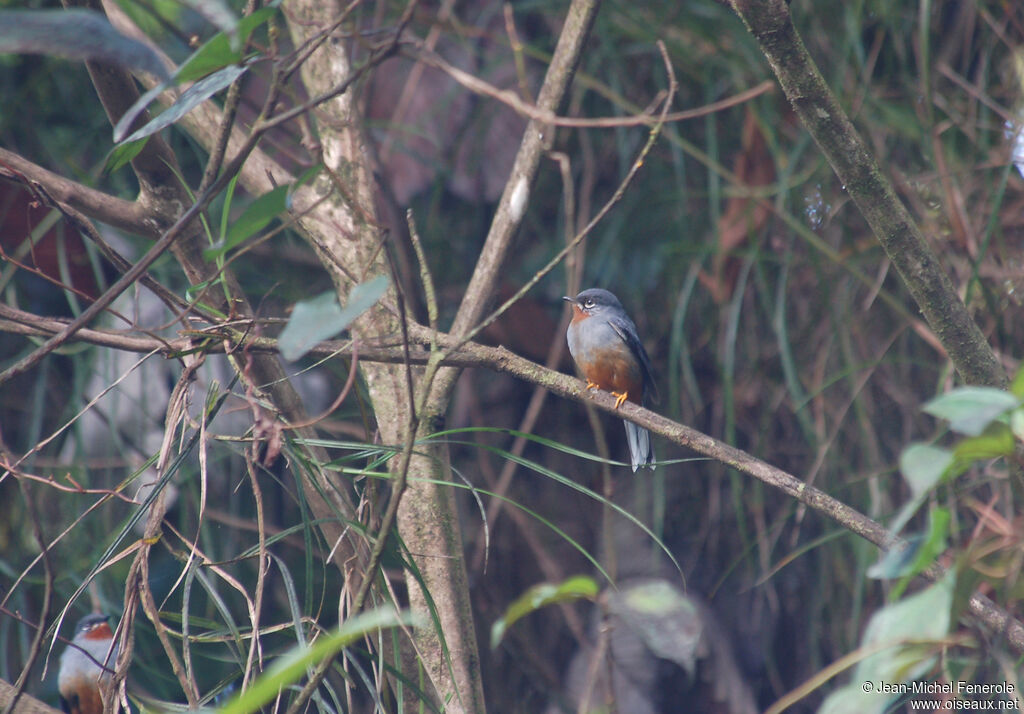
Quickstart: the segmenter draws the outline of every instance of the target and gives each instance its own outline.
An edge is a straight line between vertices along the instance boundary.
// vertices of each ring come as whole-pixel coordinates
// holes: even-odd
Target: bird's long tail
[[[628,421],[624,421],[632,468],[635,473],[640,466],[649,466],[653,471],[654,467],[654,456],[650,441],[650,434],[648,430]]]

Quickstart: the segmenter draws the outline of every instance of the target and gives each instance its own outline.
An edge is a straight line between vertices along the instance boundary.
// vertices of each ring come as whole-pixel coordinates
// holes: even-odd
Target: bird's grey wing
[[[653,367],[643,345],[638,338],[633,323],[626,318],[613,317],[607,322],[639,361],[644,375],[645,386],[651,390],[653,401],[658,402],[658,396],[653,374]]]

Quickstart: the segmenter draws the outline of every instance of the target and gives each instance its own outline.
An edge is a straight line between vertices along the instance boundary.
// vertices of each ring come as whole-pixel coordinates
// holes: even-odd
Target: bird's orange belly
[[[97,681],[88,682],[82,679],[78,679],[61,688],[61,694],[67,703],[70,714],[102,714],[103,706]]]
[[[585,378],[603,390],[620,394],[626,394],[629,400],[637,403],[641,402],[643,388],[643,379],[635,362],[615,353],[605,353],[593,361],[579,365]]]

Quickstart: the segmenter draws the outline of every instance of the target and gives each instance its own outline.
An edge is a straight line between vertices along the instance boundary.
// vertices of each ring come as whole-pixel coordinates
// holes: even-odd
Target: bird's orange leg
[[[610,391],[611,394],[616,397],[616,401],[614,407],[617,410],[628,397],[628,392],[620,392]]]
[[[587,379],[586,389],[590,390],[599,389],[599,385],[591,380]]]

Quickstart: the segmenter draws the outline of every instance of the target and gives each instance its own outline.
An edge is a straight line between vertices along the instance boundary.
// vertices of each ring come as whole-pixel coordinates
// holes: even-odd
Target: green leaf
[[[316,344],[335,335],[337,331],[334,326],[339,320],[341,309],[333,292],[324,292],[313,299],[297,302],[288,321],[279,337],[278,344],[282,355],[286,360],[293,361],[304,355]]]
[[[943,639],[949,631],[956,578],[955,571],[949,571],[942,579],[926,589],[880,610],[873,615],[864,633],[860,649],[868,653],[857,665],[851,684],[832,693],[821,706],[818,714],[883,714],[898,695],[877,690],[878,684],[897,685],[920,677],[934,665],[936,647],[928,643]]]
[[[992,424],[980,435],[963,439],[954,448],[954,454],[958,463],[966,465],[975,461],[990,459],[1013,454],[1016,444],[1012,430],[1007,424],[997,422]]]
[[[230,38],[233,44],[237,46],[239,44],[237,31],[238,25],[238,19],[227,5],[221,0],[179,0],[216,27]]]
[[[136,157],[142,150],[148,142],[148,137],[137,141],[124,143],[117,145],[109,152],[104,165],[103,172],[107,174],[111,174],[123,167]]]
[[[348,327],[351,323],[380,299],[387,289],[388,280],[382,275],[353,287],[346,308],[339,307],[334,293],[326,292],[310,300],[297,303],[278,341],[282,356],[287,360],[292,361],[300,358],[319,342],[332,337]]]
[[[277,187],[255,199],[231,225],[225,238],[204,251],[203,255],[206,260],[211,261],[224,256],[227,252],[264,228],[273,220],[287,210],[290,184]]]
[[[193,53],[181,66],[175,75],[175,80],[179,83],[192,81],[227,66],[240,63],[243,58],[239,50],[255,29],[266,22],[277,12],[277,1],[239,20],[237,25],[238,49],[233,49],[230,38],[224,33],[217,34]]]
[[[1017,440],[1024,441],[1024,408],[1019,408],[1011,412],[1009,422],[1012,433]]]
[[[545,606],[582,599],[595,599],[599,590],[596,581],[587,576],[573,576],[558,584],[547,583],[535,585],[529,589],[509,606],[502,617],[495,621],[491,629],[491,645],[492,649],[498,646],[508,628],[521,618]]]
[[[408,613],[401,614],[391,608],[382,608],[357,615],[345,621],[337,631],[319,638],[310,646],[297,646],[276,660],[268,670],[254,681],[251,687],[230,701],[220,710],[221,714],[250,714],[275,698],[282,689],[292,684],[305,675],[307,667],[313,665],[355,643],[367,634],[402,625],[419,626],[418,620]]]
[[[990,423],[1006,412],[1020,405],[1020,400],[1010,393],[999,389],[988,387],[962,387],[933,399],[923,407],[924,411],[937,417],[948,420],[952,430],[972,436],[980,435]]]
[[[893,590],[891,594],[892,599],[899,598],[913,577],[929,568],[948,547],[947,537],[951,518],[950,511],[942,507],[935,507],[929,513],[929,529],[921,540],[915,556],[907,572]]]
[[[114,143],[135,141],[157,132],[179,120],[202,102],[228,86],[248,70],[248,66],[231,65],[220,70],[195,83],[188,89],[166,110],[126,138],[123,137],[135,120],[158,93],[151,90],[143,95],[120,119],[114,129]]]
[[[0,10],[0,54],[42,54],[77,60],[102,62],[116,65],[132,71],[147,72],[166,80],[169,75],[160,58],[152,49],[143,43],[119,33],[101,13],[86,9],[48,10],[15,10]]]
[[[223,32],[217,34],[195,52],[177,71],[173,77],[144,93],[120,119],[114,129],[114,142],[119,143],[127,132],[139,114],[145,110],[156,98],[170,86],[193,81],[205,77],[209,79],[212,74],[242,64],[244,58],[241,53],[241,47],[255,29],[266,22],[276,13],[280,0],[275,0],[267,6],[238,21],[230,38]],[[185,99],[183,94],[176,104]],[[194,85],[187,93],[195,89]]]
[[[231,74],[230,70],[239,73],[244,72],[248,65],[242,65],[244,58],[241,53],[241,47],[255,29],[275,15],[280,0],[276,0],[269,5],[238,21],[230,38],[223,32],[219,33],[197,50],[178,70],[175,75],[144,93],[120,119],[114,129],[114,142],[120,143],[138,116],[163,92],[171,86],[205,78],[210,82],[198,91],[195,85],[185,92],[171,109],[178,107],[179,116],[164,116],[165,123],[156,126],[153,122],[143,128],[148,130],[146,134],[133,134],[129,141],[145,136],[166,126],[186,114],[200,101],[204,100],[231,82],[223,83]],[[192,105],[183,111],[180,105],[190,92]]]
[[[946,636],[949,632],[956,579],[956,571],[950,570],[942,579],[925,589],[877,611],[871,618],[863,636],[862,647],[889,642],[902,643],[862,660],[858,667],[857,681],[870,679],[876,681],[897,682],[911,680],[927,671],[934,661],[930,646],[920,647],[904,643],[911,641],[936,641]],[[929,652],[928,656],[922,656],[923,652]]]
[[[929,513],[929,528],[927,533],[911,536],[906,539],[906,545],[902,547],[894,547],[882,555],[880,559],[867,569],[867,576],[876,579],[892,579],[916,575],[928,567],[947,548],[947,538],[950,514],[947,508],[935,507]],[[894,596],[898,597],[898,590]]]
[[[1019,399],[1024,399],[1024,366],[1022,366],[1015,375],[1010,385],[1009,392]]]
[[[291,184],[277,187],[255,199],[227,229],[229,210],[238,176],[232,179],[228,186],[220,231],[223,238],[204,251],[204,258],[209,261],[215,260],[224,256],[226,252],[260,231],[275,218],[290,208],[292,194],[296,188],[316,177],[322,168],[322,164],[317,164],[306,171]]]
[[[949,471],[955,464],[954,454],[946,449],[931,445],[917,443],[905,449],[900,458],[900,469],[913,494],[911,500],[904,505],[895,519],[889,526],[894,533],[899,533]]]
[[[954,458],[953,453],[946,449],[932,445],[920,444],[913,444],[902,452],[900,460],[900,470],[915,495],[927,494],[937,485],[948,468],[952,465]]]

